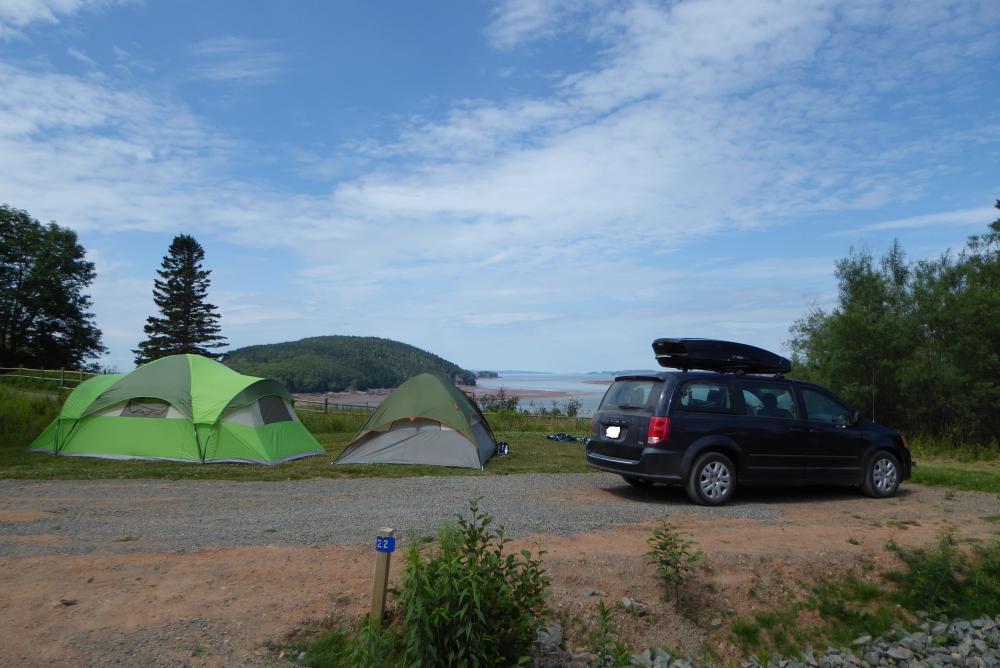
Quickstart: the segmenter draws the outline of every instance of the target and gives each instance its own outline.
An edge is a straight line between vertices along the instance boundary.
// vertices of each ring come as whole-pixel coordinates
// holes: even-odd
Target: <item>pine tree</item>
[[[210,271],[202,269],[204,250],[194,238],[188,235],[178,235],[171,243],[154,283],[154,301],[162,317],[150,316],[144,328],[147,338],[133,351],[137,366],[169,355],[191,353],[215,359],[222,355],[209,350],[227,346],[225,337],[220,335],[219,316],[216,306],[206,303]]]

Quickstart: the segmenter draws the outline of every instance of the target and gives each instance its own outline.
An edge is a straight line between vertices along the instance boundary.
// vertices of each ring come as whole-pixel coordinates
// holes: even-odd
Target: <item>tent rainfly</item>
[[[126,459],[146,459],[209,463],[227,462],[275,464],[297,458],[321,454],[325,451],[301,423],[291,406],[291,396],[279,382],[240,374],[220,363],[196,354],[168,356],[144,365],[129,374],[99,375],[80,384],[68,397],[56,419],[29,446],[31,450],[57,455]]]
[[[369,464],[373,463],[420,464],[482,469],[496,451],[496,441],[488,423],[476,404],[453,384],[434,375],[425,373],[416,376],[403,383],[386,398],[356,436],[336,460],[334,464]]]

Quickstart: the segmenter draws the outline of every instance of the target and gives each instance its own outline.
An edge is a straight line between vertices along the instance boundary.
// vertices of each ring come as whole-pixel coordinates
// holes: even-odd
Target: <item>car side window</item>
[[[781,384],[762,382],[744,382],[742,387],[745,409],[745,414],[758,417],[797,418],[799,413],[790,387]]]
[[[729,387],[726,383],[704,380],[698,380],[685,383],[680,390],[679,402],[682,409],[689,411],[730,411],[732,406]]]
[[[810,420],[828,423],[833,423],[839,420],[845,420],[854,412],[844,405],[825,394],[811,389],[801,388],[802,395],[805,406],[807,417]]]

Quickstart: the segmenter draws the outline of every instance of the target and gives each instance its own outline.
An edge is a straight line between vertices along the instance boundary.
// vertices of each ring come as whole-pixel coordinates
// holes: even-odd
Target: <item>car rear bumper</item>
[[[652,448],[645,448],[638,460],[615,457],[607,454],[599,454],[588,449],[587,456],[587,462],[590,467],[604,471],[661,482],[682,482],[684,478],[681,453]]]

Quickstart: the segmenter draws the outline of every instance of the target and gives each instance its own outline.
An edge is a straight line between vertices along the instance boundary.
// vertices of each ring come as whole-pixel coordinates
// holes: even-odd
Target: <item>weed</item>
[[[139,538],[129,535],[127,535],[122,537],[114,540],[115,542],[119,542],[123,543],[136,541]]]
[[[675,587],[675,595],[679,595],[679,589],[688,576],[703,559],[703,555],[700,550],[693,549],[694,543],[681,535],[667,520],[663,519],[647,542],[650,548],[646,553],[650,563],[654,565],[659,575]]]
[[[596,658],[591,665],[598,668],[613,668],[632,665],[629,649],[617,639],[617,633],[611,615],[611,611],[601,600],[598,605],[596,625],[588,637],[589,648]]]
[[[987,516],[983,516],[981,519],[986,522],[991,523],[1000,523],[1000,515],[989,515]]]
[[[856,546],[861,545],[861,541],[855,537],[851,537],[846,541],[850,544]]]
[[[945,491],[944,495],[944,499],[947,500],[954,500],[956,497],[954,490],[950,490],[950,489]]]

